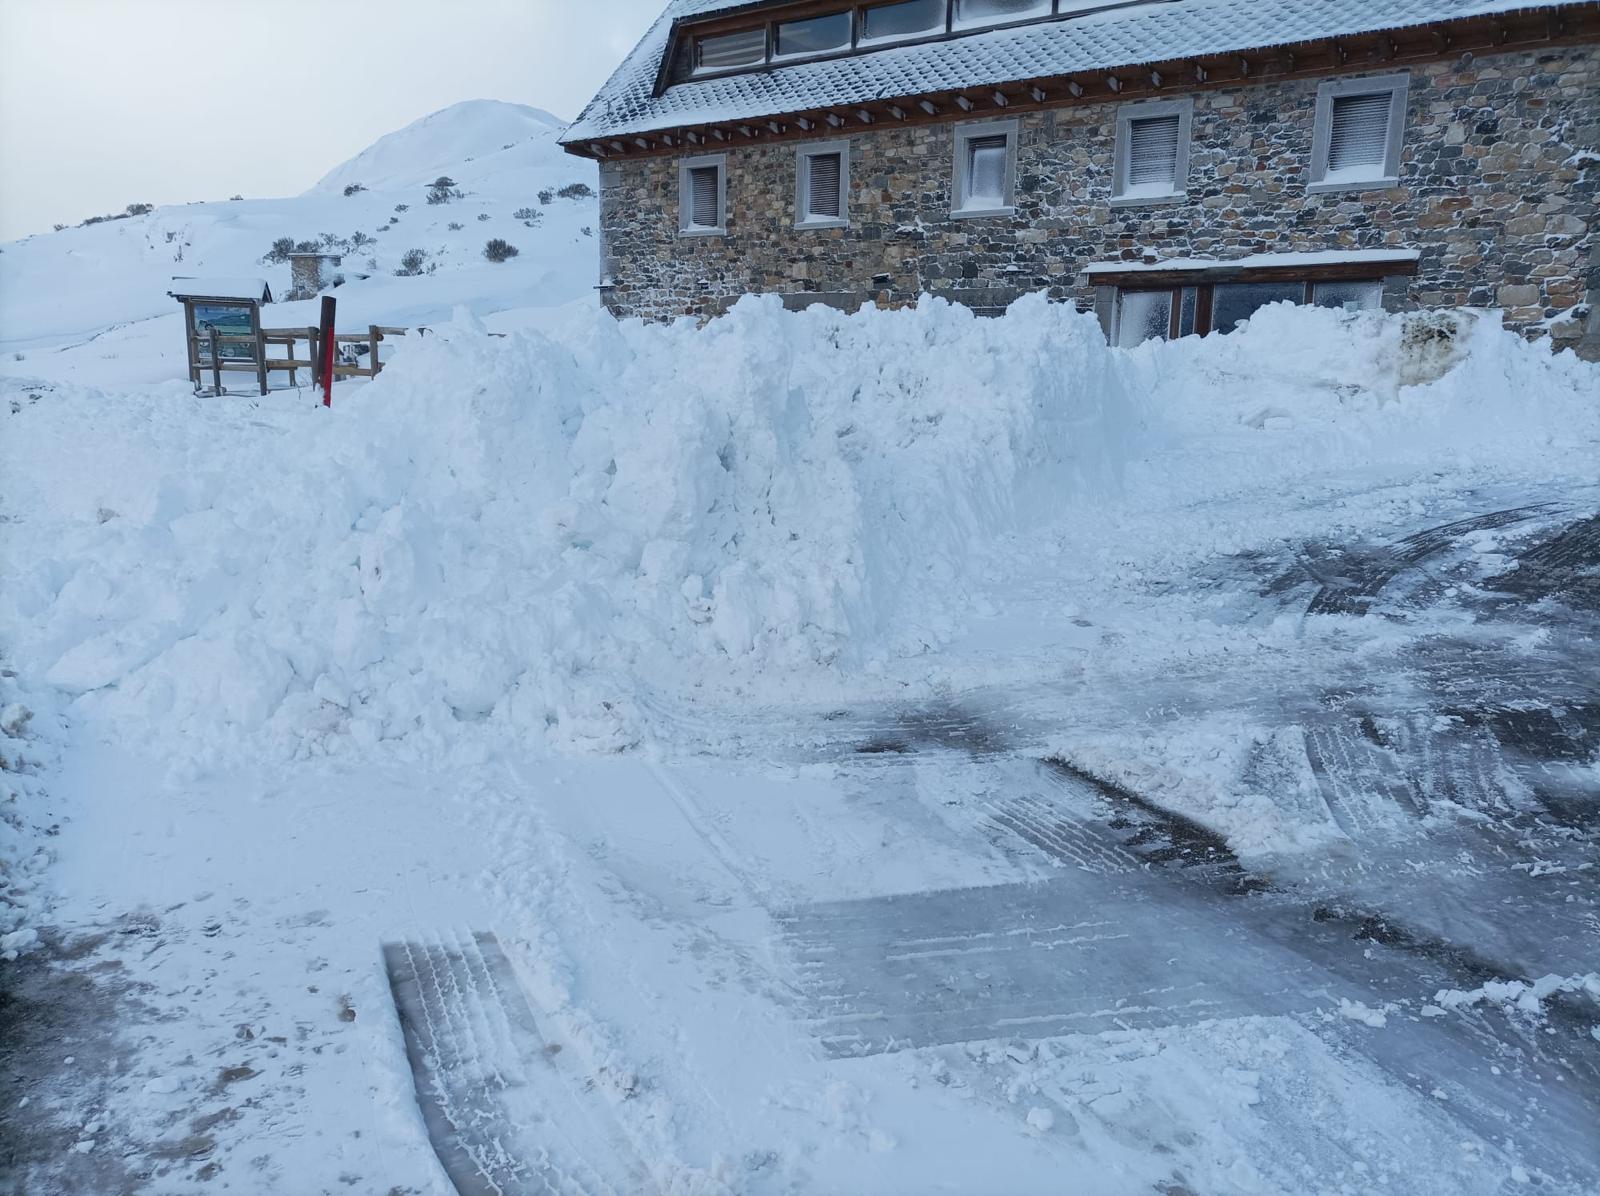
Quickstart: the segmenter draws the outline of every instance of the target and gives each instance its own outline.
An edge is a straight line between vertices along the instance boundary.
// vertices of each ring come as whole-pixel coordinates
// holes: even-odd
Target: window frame
[[[728,215],[726,153],[682,157],[679,162],[679,209],[678,236],[726,236]],[[692,223],[692,191],[691,170],[715,166],[717,173],[717,208],[718,222],[715,227],[697,226]]]
[[[1318,86],[1307,190],[1308,194],[1361,190],[1380,190],[1398,185],[1404,147],[1410,76],[1407,71],[1379,76],[1363,76],[1326,80]],[[1348,96],[1380,94],[1389,91],[1390,100],[1389,117],[1382,174],[1376,178],[1328,181],[1327,176],[1331,143],[1334,100]]]
[[[854,48],[857,36],[855,10],[848,8],[784,20],[775,19],[770,23],[768,37],[768,61],[775,65],[833,56],[849,52]],[[784,52],[782,48],[781,30],[784,26],[840,17],[844,18],[845,38],[843,44],[819,50],[807,50]]]
[[[1125,207],[1167,205],[1185,202],[1189,196],[1190,153],[1194,104],[1193,97],[1130,103],[1119,106],[1116,119],[1111,207]],[[1174,116],[1179,118],[1177,154],[1174,167],[1173,190],[1166,194],[1149,196],[1131,196],[1126,193],[1128,186],[1127,178],[1131,164],[1131,143],[1133,123],[1147,119]]]
[[[950,216],[954,219],[969,219],[1014,215],[1020,122],[1017,117],[994,120],[965,122],[953,126],[953,166]],[[973,139],[1004,135],[1007,141],[1002,205],[988,208],[970,208],[964,206],[968,183],[968,143]]]
[[[1225,270],[1211,277],[1207,272],[1178,270],[1164,278],[1157,272],[1103,284],[1109,291],[1110,309],[1102,325],[1112,347],[1121,347],[1125,296],[1135,293],[1165,293],[1171,296],[1167,340],[1189,335],[1227,335],[1217,326],[1216,313],[1218,288],[1233,285],[1269,284],[1301,288],[1296,306],[1317,306],[1317,290],[1326,285],[1354,285],[1373,288],[1374,307],[1359,310],[1389,311],[1387,291],[1391,278],[1414,276],[1414,271],[1384,274],[1368,269],[1354,270],[1343,268],[1331,272],[1312,265],[1303,268],[1271,267],[1253,271],[1231,272]],[[1195,295],[1190,332],[1184,332],[1184,297],[1189,291]],[[1387,266],[1392,272],[1398,268],[1397,263]]]
[[[849,227],[850,167],[850,139],[838,139],[829,141],[801,143],[796,149],[795,215],[794,226],[797,230],[811,230]],[[839,199],[840,215],[836,217],[813,217],[809,215],[810,157],[836,153],[840,155],[840,192]]]
[[[696,35],[690,43],[690,78],[696,79],[749,72],[764,67],[772,60],[772,30],[766,25]],[[763,42],[760,59],[751,63],[732,66],[708,67],[701,66],[702,43],[713,38],[731,36],[743,32],[760,32]]]

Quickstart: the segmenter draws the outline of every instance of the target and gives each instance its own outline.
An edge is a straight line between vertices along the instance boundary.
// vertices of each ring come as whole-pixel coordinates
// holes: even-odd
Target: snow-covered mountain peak
[[[562,153],[554,142],[565,122],[542,109],[502,101],[481,99],[460,102],[419,119],[383,137],[324,176],[307,194],[341,193],[352,183],[378,191],[424,186],[443,174],[461,181],[475,181],[513,169],[554,163]]]

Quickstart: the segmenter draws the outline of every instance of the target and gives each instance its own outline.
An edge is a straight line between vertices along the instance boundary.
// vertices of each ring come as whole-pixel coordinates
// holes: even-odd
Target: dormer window
[[[685,31],[675,33],[672,48],[657,79],[657,94],[670,86],[711,76],[793,65],[824,58],[889,48],[902,43],[977,34],[1004,26],[1049,19],[1065,19],[1118,7],[1178,0],[853,0],[786,0],[762,23],[730,30],[724,20],[757,20],[755,16],[707,15],[689,19]]]
[[[764,27],[696,39],[694,67],[696,73],[718,72],[762,65],[766,59],[766,35]]]
[[[952,24],[953,29],[962,30],[985,26],[1002,24],[1048,16],[1052,13],[1052,0],[955,0]]]
[[[890,3],[864,8],[861,15],[860,45],[878,44],[943,33],[946,26],[947,0],[903,0],[898,3]]]
[[[851,45],[851,15],[848,10],[807,19],[779,23],[776,28],[776,44],[774,48],[774,60],[828,53],[849,49]]]

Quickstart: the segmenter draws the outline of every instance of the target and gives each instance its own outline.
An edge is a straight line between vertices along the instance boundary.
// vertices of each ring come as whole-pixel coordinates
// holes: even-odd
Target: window
[[[1192,99],[1125,105],[1118,112],[1112,201],[1114,205],[1167,202],[1182,198],[1186,194],[1192,109]]]
[[[1231,331],[1261,308],[1276,302],[1304,303],[1307,291],[1305,282],[1253,282],[1218,284],[1214,289],[1212,324],[1213,331],[1225,333]]]
[[[952,215],[969,216],[1010,214],[1012,210],[1016,155],[1017,122],[1013,119],[957,127],[955,133],[955,171],[952,208]]]
[[[1118,293],[1116,328],[1113,340],[1118,348],[1132,348],[1150,339],[1167,339],[1192,335],[1197,329],[1198,287],[1189,286],[1150,290],[1123,290]]]
[[[776,42],[773,53],[774,59],[820,54],[851,48],[852,16],[849,10],[813,18],[779,23],[776,32]]]
[[[726,230],[725,157],[721,154],[684,159],[680,165],[680,234],[691,235],[723,234]]]
[[[907,0],[907,2],[886,4],[862,9],[859,44],[880,43],[945,32],[946,0]]]
[[[1097,297],[1096,305],[1112,345],[1130,349],[1149,340],[1231,332],[1268,304],[1279,302],[1314,305],[1347,312],[1382,310],[1386,282],[1377,276],[1351,278],[1318,277],[1319,267],[1309,266],[1305,275],[1284,277],[1278,269],[1268,270],[1266,276],[1237,277],[1237,268],[1219,264],[1218,270],[1236,274],[1232,279],[1206,280],[1204,271],[1176,270],[1185,277],[1164,280],[1162,271],[1135,271]],[[1396,272],[1388,277],[1402,277],[1415,271],[1415,259],[1400,259],[1376,268]],[[1112,271],[1091,271],[1090,278],[1114,276]],[[1327,266],[1322,269],[1345,271],[1344,267]]]
[[[955,0],[952,25],[953,29],[962,29],[999,24],[1050,15],[1052,11],[1052,0]]]
[[[1377,310],[1382,309],[1383,283],[1375,281],[1359,281],[1355,282],[1319,282],[1314,284],[1312,303],[1317,306],[1349,311]]]
[[[1398,181],[1408,84],[1405,74],[1377,78],[1340,80],[1323,83],[1318,93],[1309,190],[1318,191],[1389,186]]]
[[[843,227],[848,224],[849,148],[846,140],[804,145],[797,150],[796,226],[804,228]]]
[[[766,29],[757,28],[726,34],[699,38],[695,43],[695,73],[729,70],[763,64],[766,57]]]

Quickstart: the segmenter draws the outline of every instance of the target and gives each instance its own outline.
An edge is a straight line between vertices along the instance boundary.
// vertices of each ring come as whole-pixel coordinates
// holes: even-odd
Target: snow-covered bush
[[[397,276],[408,277],[418,276],[422,273],[428,258],[427,252],[420,249],[414,248],[406,251],[402,256],[399,267],[394,272]]]
[[[426,196],[427,203],[431,205],[438,205],[450,202],[463,196],[463,192],[458,189],[453,179],[442,175],[435,179],[429,186]]]
[[[492,238],[484,245],[483,256],[489,261],[499,263],[519,255],[520,249],[501,238]]]

